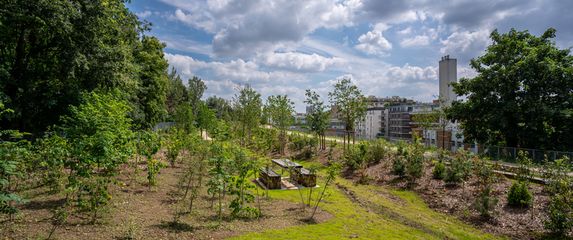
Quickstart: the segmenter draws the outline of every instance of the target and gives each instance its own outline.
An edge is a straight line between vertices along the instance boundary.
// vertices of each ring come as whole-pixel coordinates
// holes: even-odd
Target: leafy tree
[[[335,106],[345,124],[346,136],[345,140],[349,145],[351,134],[353,143],[354,143],[355,129],[355,122],[364,117],[366,113],[366,100],[362,93],[357,86],[352,83],[350,78],[343,78],[334,85],[334,90],[328,94],[332,106]]]
[[[78,105],[81,101],[83,91],[91,91],[98,88],[109,90],[119,89],[127,97],[134,97],[138,90],[137,65],[133,57],[133,52],[139,41],[139,34],[147,29],[125,5],[123,0],[98,1],[84,0],[71,1],[65,0],[5,0],[0,5],[0,47],[0,91],[7,95],[7,107],[14,110],[14,115],[2,121],[1,125],[24,132],[39,133],[45,131],[47,127],[57,123],[62,115],[69,113],[68,105]]]
[[[170,117],[174,117],[176,115],[177,107],[182,104],[188,102],[188,91],[176,69],[173,66],[168,76],[167,99],[166,98],[167,111]]]
[[[193,109],[194,116],[198,116],[199,107],[201,100],[202,95],[203,96],[204,92],[207,88],[207,87],[202,79],[195,76],[193,76],[193,78],[188,80],[188,99],[192,109]]]
[[[320,97],[316,92],[307,89],[305,94],[306,98],[305,103],[310,107],[312,111],[306,117],[308,125],[310,131],[316,134],[320,140],[320,149],[322,150],[326,148],[326,144],[325,133],[328,128],[329,124],[329,120],[330,114]]]
[[[166,112],[166,103],[168,82],[167,71],[168,65],[167,60],[164,58],[163,49],[166,45],[154,37],[144,36],[135,52],[135,59],[139,65],[139,75],[140,83],[138,95],[138,107],[141,111],[143,116],[140,118],[135,118],[137,124],[145,128],[152,127],[165,118]]]
[[[212,157],[208,160],[211,167],[209,170],[209,173],[211,177],[207,183],[208,187],[208,193],[211,194],[213,200],[216,197],[218,204],[218,208],[217,215],[220,222],[222,218],[222,210],[224,195],[226,191],[226,187],[230,181],[231,177],[228,170],[228,166],[230,163],[227,154],[220,143],[214,143],[211,148]]]
[[[231,119],[232,109],[231,105],[229,101],[223,98],[215,96],[211,96],[206,99],[206,103],[209,108],[214,111],[218,119],[222,119],[228,121],[232,120]]]
[[[197,125],[201,131],[202,133],[203,129],[206,132],[212,132],[216,126],[217,122],[217,119],[214,112],[210,109],[208,108],[206,104],[201,102],[198,106],[199,107],[199,111],[197,113]]]
[[[174,119],[176,124],[178,128],[183,129],[186,133],[190,133],[194,128],[194,125],[196,117],[193,113],[193,111],[190,105],[186,103],[183,103],[177,106]]]
[[[275,96],[269,96],[267,100],[267,104],[265,107],[269,115],[271,122],[270,122],[275,128],[279,129],[279,140],[281,144],[280,153],[283,154],[285,153],[286,138],[286,132],[288,127],[293,124],[294,103],[285,95],[277,95]]]
[[[66,138],[53,133],[47,135],[40,139],[35,144],[35,151],[40,159],[40,167],[43,168],[43,183],[50,187],[51,192],[55,193],[61,191],[63,187],[63,180],[65,173],[65,164],[68,160],[70,156],[68,143]]]
[[[479,74],[473,78],[462,78],[459,83],[453,85],[455,92],[459,95],[465,96],[466,100],[454,102],[448,113],[450,119],[459,121],[464,131],[464,138],[471,140],[475,140],[480,143],[499,144],[519,147],[553,149],[569,149],[573,144],[573,97],[571,93],[573,89],[573,57],[568,49],[558,49],[552,40],[555,36],[555,29],[549,28],[539,37],[533,35],[526,31],[517,31],[513,29],[506,33],[501,34],[496,30],[491,33],[490,37],[493,43],[488,47],[484,55],[472,60],[470,65]]]
[[[253,174],[252,170],[255,164],[253,160],[242,150],[239,149],[234,152],[234,160],[231,164],[235,173],[233,177],[231,177],[230,184],[231,182],[229,193],[236,196],[231,202],[229,206],[232,210],[231,214],[236,217],[258,217],[260,213],[258,210],[244,205],[254,201],[254,195],[249,192],[249,189],[256,187],[249,183],[249,177]]]
[[[131,140],[134,135],[130,129],[131,121],[126,114],[130,109],[127,103],[110,94],[92,92],[83,94],[83,103],[78,106],[70,106],[71,114],[62,118],[62,129],[69,142],[71,158],[64,165],[71,170],[68,178],[71,189],[77,190],[80,206],[84,206],[83,196],[88,195],[87,207],[93,214],[93,221],[96,220],[98,210],[107,204],[111,196],[108,191],[108,186],[112,181],[111,177],[115,175],[120,164],[125,163],[132,154]]]
[[[262,106],[261,95],[248,85],[239,90],[239,93],[235,95],[233,99],[233,103],[235,111],[235,115],[237,120],[239,124],[241,137],[242,137],[241,142],[243,146],[250,144],[253,130],[259,126],[259,121],[261,117]]]

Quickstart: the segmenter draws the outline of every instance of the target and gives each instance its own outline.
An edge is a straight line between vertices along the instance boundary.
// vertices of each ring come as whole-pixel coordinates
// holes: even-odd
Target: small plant
[[[157,177],[162,167],[163,169],[164,165],[161,161],[159,161],[153,158],[149,158],[147,161],[147,173],[148,185],[151,190],[151,186],[156,186],[157,182]]]
[[[336,164],[333,164],[328,168],[326,180],[323,190],[316,201],[313,211],[309,219],[313,219],[319,204],[322,200],[324,196],[326,190],[330,183],[335,180],[338,175],[340,171],[340,166]]]
[[[62,225],[67,221],[68,215],[68,211],[66,210],[66,206],[62,206],[62,207],[54,209],[51,221],[52,227],[48,236],[47,239],[51,239],[52,236],[55,232],[58,227]]]
[[[395,174],[399,176],[400,177],[404,177],[406,173],[406,163],[404,155],[408,154],[403,145],[404,144],[399,144],[397,153],[394,157],[392,167],[394,175]]]
[[[360,168],[365,162],[365,158],[367,151],[367,147],[366,145],[361,143],[357,146],[350,146],[344,153],[344,164],[349,170],[354,171]]]
[[[406,162],[406,173],[408,177],[410,184],[415,184],[416,180],[423,176],[424,164],[423,148],[419,144],[415,144],[411,146],[409,151],[405,154]]]
[[[372,165],[380,163],[384,158],[386,154],[386,148],[384,143],[383,140],[378,140],[371,142],[368,146],[368,148],[366,156],[366,160],[368,164],[368,165]]]
[[[507,202],[508,200],[508,205],[514,207],[526,208],[530,206],[532,201],[532,194],[529,192],[528,187],[526,182],[518,181],[513,183],[508,193]]]
[[[493,214],[493,212],[498,201],[492,194],[492,185],[495,181],[495,176],[493,172],[492,167],[488,165],[487,161],[476,157],[475,166],[475,174],[477,178],[479,193],[478,197],[475,201],[474,204],[477,211],[480,212],[480,215],[485,218],[490,218]]]
[[[470,176],[471,166],[471,162],[469,158],[469,154],[464,151],[460,151],[456,156],[451,159],[450,164],[446,168],[446,173],[444,179],[447,184],[452,185],[456,185],[465,181]]]
[[[213,157],[209,159],[209,163],[211,166],[209,173],[211,177],[207,185],[209,186],[208,193],[212,195],[212,199],[217,199],[218,205],[218,209],[217,213],[219,222],[222,220],[223,201],[227,186],[230,180],[230,176],[227,169],[228,169],[229,161],[223,148],[219,143],[214,143],[211,148],[211,153]]]
[[[446,167],[443,161],[437,161],[432,172],[433,178],[436,179],[440,180],[444,179],[444,178],[446,174]]]
[[[554,235],[563,236],[570,232],[573,226],[573,177],[568,175],[571,169],[569,167],[571,163],[567,157],[555,160],[553,163],[548,163],[547,173],[545,177],[548,179],[548,189],[551,195],[548,207],[548,218],[545,223],[545,228],[551,231]]]

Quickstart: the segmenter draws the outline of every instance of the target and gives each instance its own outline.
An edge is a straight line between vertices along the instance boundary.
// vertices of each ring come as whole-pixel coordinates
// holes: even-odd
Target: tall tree
[[[241,144],[243,145],[250,144],[253,129],[259,126],[261,116],[262,106],[261,95],[248,85],[239,89],[239,93],[237,93],[233,99],[233,102],[235,113],[236,118],[239,124],[242,140]]]
[[[175,116],[177,108],[180,104],[188,103],[188,92],[186,87],[183,83],[181,78],[176,69],[173,66],[168,76],[167,100],[166,102],[168,115],[172,118]]]
[[[220,97],[215,96],[211,96],[206,99],[206,103],[208,107],[214,111],[218,119],[230,120],[232,108],[231,105],[228,100],[225,99]]]
[[[353,144],[355,139],[355,124],[357,120],[364,118],[366,111],[366,100],[359,88],[352,83],[350,78],[343,78],[334,85],[334,90],[329,93],[331,105],[336,106],[337,110],[340,114],[345,125],[345,129],[346,133],[345,142],[350,143],[350,137],[352,136]]]
[[[330,114],[320,97],[316,92],[307,89],[305,94],[306,98],[305,103],[309,106],[311,110],[306,117],[309,128],[311,132],[315,133],[320,140],[320,149],[325,149],[326,142],[325,141],[325,133],[329,125],[329,118]]]
[[[517,31],[513,29],[507,33],[501,34],[496,30],[491,33],[492,44],[488,47],[484,55],[471,60],[470,66],[479,74],[473,78],[464,78],[454,85],[454,91],[459,95],[465,96],[465,100],[454,102],[448,113],[450,119],[460,121],[466,139],[475,140],[480,143],[499,144],[514,147],[553,149],[569,149],[573,144],[573,65],[573,59],[569,49],[558,49],[552,40],[555,36],[555,29],[549,28],[539,37],[531,34],[527,31]]]
[[[119,88],[126,96],[133,96],[137,89],[136,65],[133,60],[133,50],[138,41],[138,36],[146,27],[140,23],[135,15],[129,11],[123,0],[96,1],[88,0],[3,0],[0,5],[0,90],[7,95],[6,106],[14,110],[14,115],[3,121],[2,125],[28,132],[37,133],[58,122],[60,116],[69,112],[67,106],[79,104],[82,91],[90,91],[97,88],[110,89]]]
[[[139,66],[139,75],[140,85],[138,95],[138,107],[144,116],[135,119],[139,126],[147,128],[152,127],[163,119],[167,113],[166,108],[166,104],[168,81],[167,72],[168,64],[164,57],[163,49],[166,45],[162,43],[155,37],[144,36],[139,47],[135,52],[135,58]]]
[[[279,140],[281,144],[281,148],[280,150],[281,154],[285,154],[284,153],[286,142],[286,131],[289,126],[293,124],[294,103],[289,99],[287,95],[277,95],[275,96],[269,96],[265,107],[267,112],[270,119],[270,123],[279,130]]]
[[[197,116],[201,99],[202,95],[203,97],[204,92],[207,88],[203,80],[195,76],[191,79],[189,79],[188,84],[188,92],[189,96],[188,99],[191,106],[193,110],[194,115]]]

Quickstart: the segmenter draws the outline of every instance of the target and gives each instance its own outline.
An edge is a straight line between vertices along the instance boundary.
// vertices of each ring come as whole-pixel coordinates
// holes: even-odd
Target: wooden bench
[[[271,169],[270,168],[266,168],[262,167],[264,168],[260,168],[259,176],[261,181],[265,186],[268,189],[280,189],[281,187],[281,175],[278,174]]]
[[[292,170],[291,175],[291,180],[292,180],[305,187],[315,187],[316,185],[316,174],[312,173],[307,169],[303,168],[296,168]]]

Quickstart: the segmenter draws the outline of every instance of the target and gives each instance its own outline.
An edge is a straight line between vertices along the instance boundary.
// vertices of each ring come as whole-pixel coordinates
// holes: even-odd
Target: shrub
[[[343,155],[344,163],[344,164],[348,169],[353,171],[359,169],[365,162],[366,149],[366,145],[365,145],[361,143],[357,146],[353,145],[350,146],[348,150],[344,152],[344,157]]]
[[[451,159],[450,164],[446,168],[446,173],[444,179],[447,184],[458,184],[463,182],[469,177],[471,169],[471,162],[469,159],[469,154],[464,151],[460,151],[456,156]]]
[[[423,149],[422,147],[416,144],[411,146],[409,150],[405,155],[406,163],[405,167],[406,169],[406,173],[409,179],[410,183],[415,183],[415,181],[423,175],[424,166],[424,162]]]
[[[529,192],[528,188],[528,184],[526,182],[518,181],[514,182],[509,191],[507,201],[508,199],[508,205],[514,207],[520,207],[525,208],[531,206],[533,195]]]
[[[367,155],[366,156],[368,165],[372,165],[377,164],[385,157],[386,153],[386,147],[383,141],[381,140],[377,140],[372,142],[368,145]]]
[[[405,176],[406,172],[405,160],[403,156],[402,155],[398,155],[394,157],[393,161],[392,170],[393,168],[393,173],[401,177]]]
[[[498,201],[491,193],[492,185],[495,180],[495,175],[494,175],[492,167],[488,165],[487,161],[479,158],[475,158],[475,174],[477,178],[477,181],[479,193],[478,197],[475,201],[474,204],[477,211],[480,212],[480,216],[488,218],[491,217],[493,211]]]
[[[548,218],[545,224],[545,228],[549,230],[554,234],[563,236],[570,232],[573,225],[573,177],[567,175],[570,171],[569,167],[571,163],[568,158],[564,157],[547,164],[547,168],[546,179],[548,179],[548,184],[547,188],[551,195],[548,207]]]
[[[446,172],[446,168],[445,164],[441,161],[438,161],[435,165],[432,173],[434,179],[440,179],[438,180],[444,179]]]

